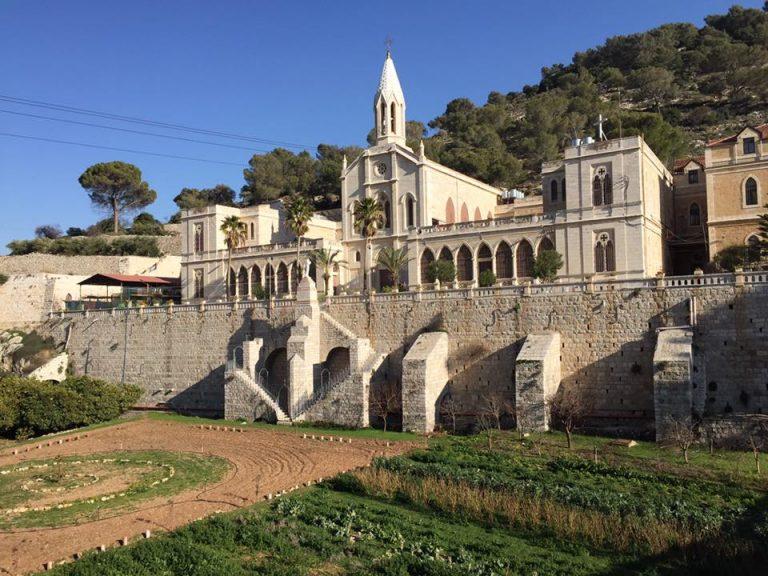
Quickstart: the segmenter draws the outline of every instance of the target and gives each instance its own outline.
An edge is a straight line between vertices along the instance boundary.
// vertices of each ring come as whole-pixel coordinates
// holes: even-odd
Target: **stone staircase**
[[[225,387],[225,417],[229,419],[244,418],[257,419],[248,412],[256,410],[259,403],[263,404],[274,413],[277,423],[290,423],[291,419],[280,407],[278,403],[266,389],[258,383],[244,370],[237,368],[227,369],[225,376],[226,380]]]

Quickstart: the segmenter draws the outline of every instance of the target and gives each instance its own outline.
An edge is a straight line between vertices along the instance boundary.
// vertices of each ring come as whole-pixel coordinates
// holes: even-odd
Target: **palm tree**
[[[247,238],[247,225],[238,216],[232,215],[225,218],[222,222],[220,229],[225,238],[225,243],[228,249],[228,264],[226,274],[226,278],[227,298],[229,298],[231,292],[230,287],[231,263],[232,257],[232,252],[241,246]]]
[[[383,207],[379,201],[373,198],[362,198],[364,199],[355,201],[353,209],[354,223],[354,230],[362,234],[365,239],[364,272],[364,291],[368,291],[370,286],[370,281],[368,267],[368,255],[370,240],[376,233],[380,229],[384,226],[384,211]]]
[[[301,279],[301,267],[299,263],[301,240],[309,229],[308,224],[312,217],[314,212],[313,207],[308,198],[297,193],[284,202],[286,210],[286,218],[288,226],[297,238],[297,256],[296,261],[297,273],[297,277]]]
[[[379,251],[377,259],[378,264],[384,267],[392,276],[394,284],[395,290],[397,290],[400,274],[402,270],[406,267],[410,259],[408,255],[405,247],[400,248],[384,247]]]
[[[309,255],[316,267],[322,269],[322,276],[324,280],[325,290],[325,295],[328,296],[329,292],[329,281],[333,267],[337,264],[344,264],[344,262],[336,259],[341,253],[341,250],[320,248],[314,251]]]

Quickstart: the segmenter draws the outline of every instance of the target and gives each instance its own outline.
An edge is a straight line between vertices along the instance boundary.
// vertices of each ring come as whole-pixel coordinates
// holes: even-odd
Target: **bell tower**
[[[374,99],[374,110],[377,144],[390,143],[395,143],[405,146],[406,142],[405,125],[405,101],[403,93],[390,50],[387,50],[386,57],[382,71],[377,92]]]

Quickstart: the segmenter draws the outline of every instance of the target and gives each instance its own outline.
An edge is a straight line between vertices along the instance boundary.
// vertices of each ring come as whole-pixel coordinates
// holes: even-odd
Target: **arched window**
[[[526,240],[522,240],[518,245],[516,251],[516,264],[517,272],[516,276],[522,278],[528,278],[533,276],[534,253],[531,244]]]
[[[203,227],[202,223],[198,223],[194,225],[194,252],[199,253],[203,252],[204,248],[203,233]]]
[[[754,206],[758,204],[758,192],[757,181],[752,177],[750,177],[746,180],[744,189],[745,191],[745,206]]]
[[[381,135],[385,135],[387,127],[386,114],[386,105],[384,101],[382,101],[380,107],[380,127]]]
[[[361,260],[361,255],[360,251],[356,251],[355,256],[355,260],[356,262],[360,262]]]
[[[254,231],[255,231],[254,223],[252,221],[250,224],[250,239],[254,239],[255,235]]]
[[[467,206],[465,202],[463,202],[461,207],[460,218],[460,222],[465,222],[469,221],[469,214]]]
[[[451,252],[447,247],[443,247],[440,252],[439,257],[440,260],[444,260],[446,261],[453,262],[453,256]]]
[[[237,294],[242,298],[247,297],[249,293],[248,271],[245,267],[241,266],[238,272],[237,283]]]
[[[593,205],[598,206],[602,205],[602,182],[599,176],[595,175],[593,182],[592,188],[593,194]]]
[[[428,276],[428,271],[431,264],[435,260],[433,252],[427,247],[422,254],[420,260],[420,277],[422,283],[430,283],[430,280]]]
[[[406,223],[409,228],[415,226],[415,202],[412,196],[408,195],[406,198]]]
[[[277,269],[277,294],[281,294],[280,295],[288,293],[289,289],[289,282],[288,269],[285,263],[281,262]]]
[[[493,257],[490,249],[484,242],[480,247],[478,251],[478,272],[479,274],[487,270],[492,272],[493,266],[493,262],[492,264]]]
[[[552,179],[550,183],[550,198],[551,202],[557,202],[558,198],[558,184],[556,179]]]
[[[457,254],[457,280],[465,282],[473,279],[473,262],[471,250],[466,245],[462,245]]]
[[[496,261],[496,275],[498,279],[513,278],[513,261],[511,248],[507,242],[502,241],[497,248],[495,257]]]
[[[689,210],[689,226],[700,226],[701,220],[700,208],[698,204],[694,202],[690,205]]]
[[[479,221],[482,220],[482,215],[480,210],[479,207],[477,207],[474,212],[474,217],[473,217],[475,221]]]
[[[595,245],[594,253],[595,263],[595,272],[599,273],[615,271],[616,267],[615,258],[615,248],[610,236],[606,233],[601,233]]]
[[[391,228],[391,206],[389,201],[387,197],[382,194],[379,198],[379,202],[382,206],[384,214],[384,228],[387,229]]]
[[[395,102],[392,102],[391,104],[390,111],[391,131],[394,135],[396,132],[396,106]]]
[[[561,181],[561,192],[562,200],[565,201],[566,197],[566,181],[564,177]]]
[[[300,272],[301,274],[300,266],[296,261],[290,265],[291,277],[290,276],[291,285],[291,290],[294,294],[297,292],[300,279]]]
[[[446,214],[445,219],[446,223],[451,224],[455,222],[455,210],[454,205],[451,198],[449,198],[446,203]]]
[[[251,290],[250,292],[252,296],[256,296],[259,292],[259,288],[263,289],[261,274],[261,272],[258,266],[254,265],[251,269]]]
[[[607,205],[611,205],[613,202],[613,194],[612,179],[610,174],[606,173],[603,179],[603,204]]]
[[[537,255],[541,255],[545,251],[554,251],[555,247],[553,243],[550,238],[545,236],[540,242],[537,248]]]

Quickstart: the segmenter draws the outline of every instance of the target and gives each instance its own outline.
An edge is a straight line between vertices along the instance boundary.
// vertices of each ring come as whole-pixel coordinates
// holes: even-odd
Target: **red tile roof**
[[[758,126],[750,127],[757,131],[760,135],[760,140],[768,140],[768,124],[763,124]],[[736,141],[738,134],[736,134],[723,138],[711,141],[706,145],[709,146],[720,144],[728,142],[732,142]]]
[[[696,156],[687,157],[675,160],[673,170],[674,173],[681,173],[687,164],[692,161],[698,163],[703,169],[704,165],[704,155]]]
[[[80,282],[81,285],[147,285],[170,286],[179,284],[179,280],[172,278],[165,278],[142,275],[99,274],[96,274]]]

